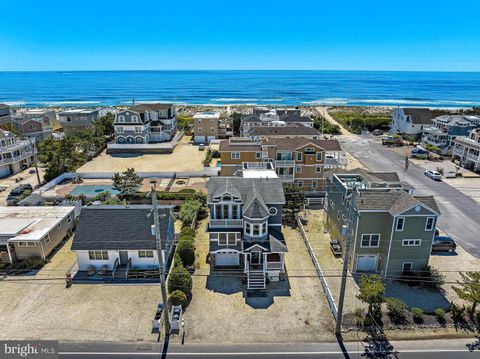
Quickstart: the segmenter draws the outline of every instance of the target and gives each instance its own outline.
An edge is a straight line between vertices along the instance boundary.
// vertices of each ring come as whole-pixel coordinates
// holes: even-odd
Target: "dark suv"
[[[446,236],[436,236],[433,241],[432,250],[432,252],[437,251],[443,251],[454,252],[456,249],[456,244],[454,240],[450,237]]]
[[[15,188],[11,191],[7,197],[7,204],[14,204],[16,199],[27,191],[32,191],[33,189],[31,185],[29,184],[23,184]]]

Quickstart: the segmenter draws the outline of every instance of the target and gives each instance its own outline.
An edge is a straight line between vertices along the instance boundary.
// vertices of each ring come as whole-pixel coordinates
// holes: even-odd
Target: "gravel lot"
[[[15,175],[6,178],[0,179],[0,186],[7,186],[6,190],[0,193],[0,205],[5,207],[6,203],[6,199],[10,191],[21,184],[25,184],[27,183],[31,184],[34,189],[37,185],[38,187],[38,182],[36,173],[30,174],[29,171],[31,170],[35,168],[33,166],[22,171]],[[44,168],[39,167],[40,180],[43,181]],[[17,183],[15,179],[22,178],[22,180]]]
[[[208,237],[203,231],[207,221],[200,223],[196,242],[197,250],[197,270],[194,275],[193,288],[193,298],[185,313],[186,342],[205,342],[238,343],[259,342],[266,343],[295,341],[300,342],[333,341],[333,319],[330,313],[319,281],[315,274],[314,269],[298,231],[283,227],[283,231],[289,251],[286,256],[286,263],[289,279],[285,282],[279,282],[269,287],[269,296],[265,298],[245,299],[240,279],[226,276],[209,276],[209,266],[205,260],[208,253]]]
[[[199,171],[203,170],[203,166],[202,161],[205,159],[206,151],[199,151],[197,147],[181,141],[176,147],[172,154],[155,154],[133,155],[109,155],[104,151],[98,156],[85,164],[76,171],[79,172],[120,172],[132,167],[138,172],[171,172]]]
[[[47,265],[34,276],[10,277],[6,280],[0,282],[0,339],[32,339],[45,340],[50,339],[68,341],[156,341],[158,334],[151,334],[151,321],[157,303],[160,299],[160,291],[158,285],[113,285],[91,284],[75,284],[69,289],[65,289],[64,273],[75,263],[75,256],[70,250],[70,240],[60,250]]]

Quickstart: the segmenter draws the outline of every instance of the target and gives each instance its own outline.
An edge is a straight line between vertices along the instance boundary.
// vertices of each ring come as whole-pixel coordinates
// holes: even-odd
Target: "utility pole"
[[[170,319],[168,307],[166,288],[164,268],[164,264],[162,248],[162,243],[161,239],[159,218],[158,209],[158,205],[156,193],[156,180],[151,181],[152,185],[152,200],[155,232],[157,253],[158,257],[160,279],[162,299],[163,305],[163,311],[165,331],[165,335],[169,336],[171,331],[170,324]]]
[[[34,161],[34,165],[38,183],[39,188],[41,186],[41,182],[39,173],[38,169],[38,165],[37,150],[35,143],[33,143],[31,138],[29,138],[30,144],[32,147]]]
[[[339,337],[341,334],[341,330],[343,315],[344,303],[346,287],[348,268],[350,256],[350,250],[353,234],[353,221],[355,217],[353,214],[354,212],[354,208],[356,192],[356,187],[357,186],[353,185],[352,197],[349,212],[349,220],[348,227],[343,225],[342,231],[342,235],[346,236],[346,242],[344,259],[342,271],[341,284],[337,313],[335,333]]]

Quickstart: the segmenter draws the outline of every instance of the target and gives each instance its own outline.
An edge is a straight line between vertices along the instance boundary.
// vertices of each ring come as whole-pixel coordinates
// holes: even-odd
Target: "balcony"
[[[293,182],[294,179],[294,175],[292,174],[277,174],[279,178],[280,178],[282,182]]]
[[[209,227],[214,228],[243,228],[243,219],[210,219],[209,226]]]
[[[345,166],[347,163],[347,161],[345,157],[338,158],[326,157],[324,161],[324,165],[330,167],[341,166]]]
[[[466,158],[471,161],[476,162],[480,160],[480,156],[478,155],[476,155],[472,153],[467,153]]]
[[[276,160],[275,163],[275,167],[284,166],[291,166],[291,167],[295,166],[295,161],[293,160]]]
[[[14,156],[10,158],[4,158],[0,160],[0,165],[8,165],[13,164],[33,156],[33,151],[28,151],[30,152],[25,152],[17,156]]]

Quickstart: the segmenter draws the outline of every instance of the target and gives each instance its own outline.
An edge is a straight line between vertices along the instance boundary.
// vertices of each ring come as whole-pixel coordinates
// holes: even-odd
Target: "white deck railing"
[[[231,227],[238,227],[243,228],[243,219],[210,219],[210,227],[226,227],[224,228]]]

